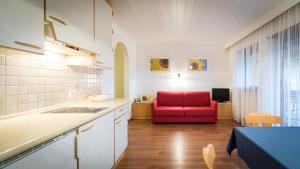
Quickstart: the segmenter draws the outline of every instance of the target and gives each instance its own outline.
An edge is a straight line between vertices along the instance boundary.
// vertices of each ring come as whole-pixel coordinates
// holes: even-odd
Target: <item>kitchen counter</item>
[[[103,110],[96,113],[45,113],[41,112],[28,114],[14,117],[3,120],[0,121],[0,163],[27,150],[45,142],[63,134],[69,131],[73,130],[82,125],[100,117],[130,102],[126,99],[115,99],[110,101],[98,102],[83,101],[75,104],[69,104],[68,107],[109,107]]]

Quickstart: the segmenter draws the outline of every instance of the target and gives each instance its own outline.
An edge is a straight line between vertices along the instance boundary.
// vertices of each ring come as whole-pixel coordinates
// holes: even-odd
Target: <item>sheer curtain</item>
[[[300,21],[300,3],[290,9],[237,43],[230,48],[230,56],[232,61],[233,71],[233,79],[232,96],[234,116],[235,120],[242,122],[244,115],[253,112],[262,112],[283,116],[285,126],[300,126],[300,48],[299,41],[300,35],[299,33],[300,29],[299,25]]]

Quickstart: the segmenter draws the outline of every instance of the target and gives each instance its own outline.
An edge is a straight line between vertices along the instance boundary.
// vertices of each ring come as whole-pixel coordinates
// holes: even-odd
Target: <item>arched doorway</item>
[[[114,92],[115,98],[128,98],[129,94],[129,83],[128,68],[129,70],[128,63],[128,54],[127,50],[125,46],[122,42],[119,42],[116,46],[114,52]]]

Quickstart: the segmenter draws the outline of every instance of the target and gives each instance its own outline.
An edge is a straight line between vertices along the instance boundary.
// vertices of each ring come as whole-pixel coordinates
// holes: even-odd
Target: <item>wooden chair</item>
[[[203,157],[206,164],[208,168],[209,169],[214,169],[214,161],[215,163],[216,154],[213,144],[208,144],[207,146],[203,148]]]
[[[282,124],[282,117],[278,116],[274,116],[265,114],[252,114],[248,115],[245,115],[245,122],[246,126],[257,127],[261,126],[266,127],[272,127],[272,124]]]
[[[268,113],[254,112],[252,113],[250,113],[244,116],[245,121],[245,125],[248,126],[254,127],[258,127],[260,126],[260,122],[254,123],[249,123],[249,118],[250,118],[253,116],[260,116],[258,117],[267,116],[272,116],[272,115]],[[251,116],[251,117],[247,117],[250,116]]]

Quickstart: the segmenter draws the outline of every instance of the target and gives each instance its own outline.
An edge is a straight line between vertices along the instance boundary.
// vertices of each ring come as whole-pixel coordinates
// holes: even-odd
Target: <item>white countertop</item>
[[[70,107],[109,107],[97,113],[33,113],[14,117],[3,120],[0,121],[0,162],[8,159],[25,151],[49,140],[76,128],[84,124],[100,117],[130,102],[126,99],[116,99],[111,101],[97,102],[84,101],[74,104],[67,105]]]

